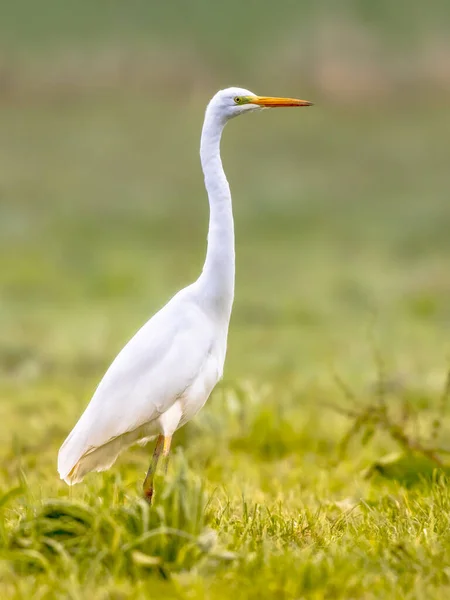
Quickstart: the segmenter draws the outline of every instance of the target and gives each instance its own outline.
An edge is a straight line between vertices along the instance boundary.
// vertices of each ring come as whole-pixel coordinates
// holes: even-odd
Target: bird
[[[70,485],[81,482],[88,472],[108,470],[123,450],[136,443],[143,445],[156,438],[156,445],[143,485],[143,496],[150,505],[154,494],[154,483],[160,456],[166,470],[173,434],[198,413],[223,375],[229,326],[234,298],[235,276],[235,251],[234,224],[230,188],[221,162],[220,145],[223,130],[228,121],[240,115],[268,108],[312,106],[311,102],[294,98],[259,96],[243,88],[231,87],[217,92],[207,105],[200,141],[200,160],[209,202],[209,220],[206,257],[202,271],[197,280],[174,295],[130,340],[119,353],[104,375],[85,410],[59,450],[57,467],[61,479]]]

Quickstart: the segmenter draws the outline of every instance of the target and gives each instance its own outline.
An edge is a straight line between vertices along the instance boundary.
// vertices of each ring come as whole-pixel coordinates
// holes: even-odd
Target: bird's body
[[[197,281],[179,292],[136,333],[111,364],[85,411],[61,448],[58,457],[58,472],[68,484],[78,483],[89,471],[101,471],[110,467],[123,449],[137,442],[144,443],[159,435],[154,458],[143,486],[149,501],[153,492],[153,477],[160,452],[168,454],[171,437],[176,430],[188,421],[202,408],[216,384],[222,376],[226,351],[228,330],[234,294],[235,257],[234,250],[234,231],[230,191],[220,159],[220,141],[223,128],[229,119],[243,112],[265,106],[301,106],[311,104],[306,101],[260,97],[240,88],[230,88],[217,93],[208,105],[202,133],[200,154],[210,206],[210,217],[207,255],[203,270]]]
[[[225,357],[228,323],[216,324],[194,300],[196,283],[173,297],[169,303],[141,328],[117,356],[104,376],[87,408],[61,449],[58,466],[61,477],[71,484],[81,481],[85,474],[93,470],[103,470],[109,468],[116,459],[120,451],[134,443],[147,441],[159,434],[170,436],[180,427],[194,416],[204,404],[213,388],[222,375]]]

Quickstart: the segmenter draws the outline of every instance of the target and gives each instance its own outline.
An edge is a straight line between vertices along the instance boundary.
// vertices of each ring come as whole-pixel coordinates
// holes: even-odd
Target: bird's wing
[[[60,460],[66,464],[75,463],[83,454],[106,443],[155,419],[167,410],[184,392],[198,375],[211,350],[213,342],[213,326],[210,320],[194,302],[176,297],[139,330],[118,355],[109,368],[99,385],[90,403],[60,450]]]

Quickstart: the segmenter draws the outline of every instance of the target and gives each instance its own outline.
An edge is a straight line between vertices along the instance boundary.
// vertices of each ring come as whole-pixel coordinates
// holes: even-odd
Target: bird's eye
[[[234,99],[234,101],[236,104],[240,104],[241,102],[241,97],[237,96]]]

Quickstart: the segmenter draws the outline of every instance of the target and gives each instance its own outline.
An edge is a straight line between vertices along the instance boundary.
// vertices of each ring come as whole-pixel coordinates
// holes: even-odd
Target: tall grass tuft
[[[36,506],[26,502],[22,507],[20,515],[9,513],[4,505],[4,518],[17,521],[12,527],[4,531],[4,556],[18,574],[26,575],[44,572],[51,577],[69,577],[75,573],[80,580],[87,580],[93,573],[98,578],[101,573],[138,580],[146,571],[152,571],[168,579],[173,572],[188,571],[211,559],[215,561],[222,556],[217,550],[216,536],[206,525],[206,497],[202,482],[189,472],[182,455],[178,453],[174,470],[165,480],[160,478],[155,504],[151,507],[142,499],[127,496],[124,486],[107,476],[101,494],[87,493],[83,501],[67,498],[47,499]]]

